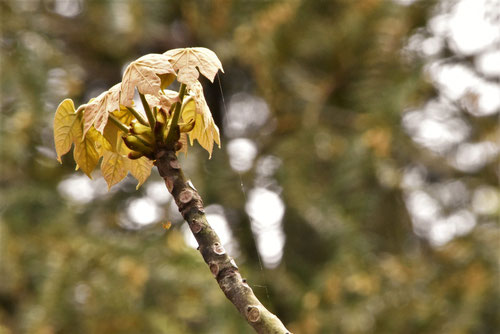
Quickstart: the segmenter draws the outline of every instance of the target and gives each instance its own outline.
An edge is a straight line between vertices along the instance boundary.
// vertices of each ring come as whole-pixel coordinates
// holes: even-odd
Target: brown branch
[[[167,188],[172,195],[183,217],[188,224],[199,245],[199,250],[201,254],[225,295],[234,305],[240,313],[254,329],[258,333],[289,333],[278,317],[266,309],[257,298],[247,283],[242,277],[234,260],[228,255],[216,233],[209,224],[206,218],[201,197],[185,176],[174,151],[162,148],[157,151],[155,164],[165,181]]]

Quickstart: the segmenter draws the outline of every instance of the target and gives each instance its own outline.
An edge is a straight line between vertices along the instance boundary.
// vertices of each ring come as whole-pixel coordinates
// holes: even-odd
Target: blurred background
[[[195,145],[181,162],[205,201],[208,217],[261,301],[281,318],[293,333],[496,333],[500,328],[499,233],[500,193],[498,188],[500,85],[500,0],[308,0],[265,1],[5,0],[0,2],[1,16],[0,333],[253,333],[223,294],[204,263],[156,169],[138,192],[131,177],[109,191],[98,171],[91,180],[76,168],[70,153],[57,163],[53,141],[53,117],[58,104],[68,96],[79,106],[120,81],[124,66],[138,57],[179,47],[202,46],[216,51],[226,71],[212,83],[202,79],[207,100],[221,132],[222,146],[209,161],[207,153]],[[168,231],[161,226],[170,220],[173,225]]]

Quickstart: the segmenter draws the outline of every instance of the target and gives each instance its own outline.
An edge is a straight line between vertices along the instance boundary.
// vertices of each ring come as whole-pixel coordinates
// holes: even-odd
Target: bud
[[[151,142],[153,138],[153,136],[151,128],[142,124],[138,122],[133,122],[135,123],[132,123],[130,132],[135,135],[141,135],[146,141]]]
[[[151,147],[144,142],[144,140],[139,139],[137,136],[133,135],[126,135],[128,136],[123,136],[122,138],[126,146],[133,151],[137,151],[142,153],[145,155],[152,155],[153,151]]]
[[[145,155],[141,152],[135,151],[131,151],[130,153],[129,151],[128,158],[134,160],[135,160],[140,158]]]
[[[180,132],[191,132],[189,131],[193,130],[195,123],[196,122],[192,119],[187,123],[181,123],[179,124]]]

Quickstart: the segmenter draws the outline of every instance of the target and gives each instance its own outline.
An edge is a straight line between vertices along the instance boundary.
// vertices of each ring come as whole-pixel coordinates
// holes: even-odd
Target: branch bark
[[[257,298],[248,284],[242,277],[234,260],[228,255],[216,233],[209,224],[205,215],[202,199],[190,181],[184,175],[174,150],[162,148],[157,151],[155,164],[169,191],[175,200],[180,212],[190,228],[199,245],[199,250],[204,260],[227,298],[231,301],[241,314],[257,333],[271,333],[290,334],[278,317],[266,309]]]

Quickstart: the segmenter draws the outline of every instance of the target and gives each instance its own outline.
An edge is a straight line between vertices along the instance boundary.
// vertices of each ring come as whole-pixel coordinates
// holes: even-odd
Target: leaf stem
[[[147,118],[149,122],[149,126],[153,129],[155,128],[155,125],[156,121],[153,113],[144,95],[145,94],[139,93],[140,98],[144,108]]]
[[[151,125],[147,122],[149,121],[145,119],[142,114],[141,114],[136,110],[132,107],[126,107],[133,116],[142,124],[147,126]]]
[[[169,131],[166,138],[165,143],[167,146],[172,145],[174,140],[175,130],[177,127],[181,109],[183,99],[186,92],[186,85],[182,82],[179,91],[179,102],[176,103]]]
[[[124,124],[119,121],[114,115],[110,114],[108,115],[108,119],[112,121],[120,130],[126,134],[130,133],[129,132],[129,128]]]

